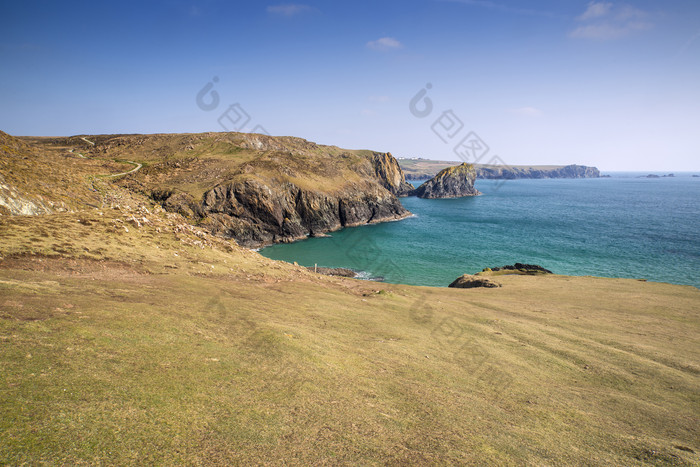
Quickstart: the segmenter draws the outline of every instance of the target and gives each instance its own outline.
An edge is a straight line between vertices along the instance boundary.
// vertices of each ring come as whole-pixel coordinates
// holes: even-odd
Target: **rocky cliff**
[[[476,172],[473,165],[464,163],[460,165],[446,168],[441,171],[433,178],[424,183],[410,193],[420,198],[450,198],[479,195],[481,193],[473,187],[476,176]]]
[[[193,223],[207,228],[212,232],[234,239],[243,246],[254,247],[318,235],[344,227],[400,219],[410,214],[400,203],[397,196],[405,196],[413,187],[406,182],[398,162],[391,154],[364,150],[347,150],[332,146],[324,146],[298,138],[236,133],[97,135],[47,138],[37,137],[15,138],[0,131],[0,214],[40,214],[50,211],[114,204],[114,189],[101,185],[116,184],[131,191],[149,196],[170,211],[183,214]],[[139,170],[125,174],[133,166],[138,166]],[[125,160],[139,162],[124,164]],[[103,196],[109,190],[110,198]]]
[[[411,215],[401,204],[396,196],[378,184],[370,182],[347,186],[340,191],[334,193],[302,188],[288,181],[280,183],[251,176],[218,185],[205,192],[201,200],[187,194],[170,192],[153,192],[154,198],[160,201],[167,210],[179,212],[214,233],[233,238],[242,246],[257,247],[273,243],[282,243],[319,235],[345,227],[398,219]]]
[[[389,153],[374,153],[373,157],[373,161],[377,178],[381,181],[382,185],[397,196],[406,196],[415,189],[411,184],[407,182],[404,173],[399,165],[398,161]]]
[[[406,182],[396,159],[389,153],[344,150],[336,147],[319,145],[299,138],[230,133],[194,135],[176,143],[158,134],[157,150],[162,155],[132,177],[124,180],[123,185],[150,195],[168,210],[180,213],[214,233],[235,239],[242,246],[255,247],[320,235],[344,227],[400,219],[410,214],[400,203],[397,196],[405,196],[412,187]],[[133,144],[141,145],[139,152],[148,154],[149,143],[141,137],[125,135],[116,140],[95,138],[97,152],[105,148],[115,148],[126,154],[133,153]]]

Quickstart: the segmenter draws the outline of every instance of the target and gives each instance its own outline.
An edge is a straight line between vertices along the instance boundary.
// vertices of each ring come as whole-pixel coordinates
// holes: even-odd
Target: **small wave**
[[[355,279],[371,281],[378,282],[384,282],[384,277],[380,276],[375,276],[370,273],[366,271],[355,271],[356,274]]]

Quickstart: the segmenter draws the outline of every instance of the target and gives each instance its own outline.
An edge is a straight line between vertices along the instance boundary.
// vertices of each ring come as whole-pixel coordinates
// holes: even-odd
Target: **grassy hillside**
[[[352,169],[363,164],[373,152],[344,150],[336,147],[318,145],[300,138],[286,137],[271,137],[238,133],[200,133],[196,134],[115,135],[93,135],[59,138],[22,138],[27,142],[48,152],[65,152],[73,146],[92,161],[112,161],[116,159],[135,161],[144,164],[144,168],[124,182],[134,188],[139,187],[149,190],[175,190],[200,198],[206,190],[219,183],[245,175],[253,174],[262,179],[283,177],[302,186],[332,192],[341,189],[349,183],[362,181],[362,176]],[[284,166],[285,171],[279,171],[280,166]]]
[[[182,214],[192,222],[206,227],[210,232],[234,239],[241,245],[252,247],[301,239],[347,226],[398,219],[410,215],[396,198],[413,188],[405,182],[397,162],[390,154],[359,150],[345,150],[332,146],[323,146],[298,138],[236,133],[204,133],[198,134],[114,135],[93,135],[63,138],[23,138],[39,151],[52,155],[56,163],[62,165],[66,154],[78,154],[83,160],[132,164],[132,173],[110,177],[119,185],[157,200],[168,210]]]
[[[499,289],[454,289],[404,286],[317,275],[301,267],[271,260],[204,231],[107,178],[101,178],[100,206],[39,216],[0,216],[0,464],[242,464],[699,465],[700,453],[700,291],[692,287],[616,279],[555,276],[499,276]],[[119,156],[145,164],[150,160],[135,153]]]

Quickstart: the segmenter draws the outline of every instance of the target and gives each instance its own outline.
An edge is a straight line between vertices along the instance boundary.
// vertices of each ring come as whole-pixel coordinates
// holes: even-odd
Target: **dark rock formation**
[[[407,196],[414,188],[410,183],[406,182],[405,176],[399,165],[398,161],[389,153],[374,153],[373,160],[376,175],[384,187],[397,196]]]
[[[479,195],[481,193],[474,188],[474,184],[476,173],[473,165],[464,163],[454,167],[449,167],[441,171],[433,178],[424,183],[414,190],[409,194],[422,198],[450,198]]]
[[[455,288],[475,288],[479,287],[490,288],[494,288],[501,287],[501,284],[498,283],[486,278],[467,274],[464,274],[448,285],[448,287]]]
[[[400,219],[410,214],[401,204],[396,196],[377,184],[355,185],[334,194],[300,188],[288,182],[276,186],[252,177],[217,186],[207,191],[200,202],[185,194],[154,193],[155,197],[160,197],[165,208],[199,220],[198,224],[218,234],[233,238],[242,246],[257,247],[273,243],[288,242],[350,226]]]
[[[339,268],[317,267],[307,267],[308,270],[316,273],[325,275],[346,277],[353,278],[357,276],[356,272],[350,269],[344,268]]]
[[[482,271],[482,273],[505,271],[511,271],[515,274],[525,274],[529,275],[546,274],[552,274],[552,271],[546,269],[538,265],[526,264],[520,263],[516,263],[513,265],[508,265],[500,267],[491,268],[487,268]]]
[[[284,243],[312,236],[318,236],[345,227],[400,219],[411,214],[401,204],[397,196],[406,195],[412,186],[406,182],[402,171],[392,154],[366,151],[347,151],[334,147],[321,146],[297,138],[269,137],[262,135],[241,135],[233,141],[231,152],[242,148],[253,153],[252,158],[240,164],[225,162],[228,174],[220,169],[220,165],[208,166],[206,161],[183,158],[147,167],[139,177],[163,177],[169,186],[178,185],[174,180],[196,181],[204,186],[212,184],[198,195],[173,188],[161,189],[151,188],[148,193],[168,211],[177,212],[213,233],[235,239],[241,246],[258,247],[274,243]]]

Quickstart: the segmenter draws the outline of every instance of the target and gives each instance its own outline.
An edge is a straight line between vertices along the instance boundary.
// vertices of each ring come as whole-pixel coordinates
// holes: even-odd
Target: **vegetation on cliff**
[[[481,193],[474,188],[474,184],[476,173],[473,165],[464,163],[460,165],[446,168],[442,170],[434,177],[424,183],[414,190],[409,194],[422,198],[450,198],[479,195]]]
[[[299,138],[232,133],[206,133],[201,134],[149,135],[100,135],[85,137],[27,139],[34,145],[45,151],[66,152],[66,147],[77,142],[82,157],[97,161],[131,160],[144,164],[142,169],[118,182],[123,186],[151,197],[171,212],[177,212],[211,232],[235,239],[239,244],[254,248],[271,243],[292,241],[349,226],[399,219],[410,214],[400,203],[397,196],[404,196],[412,186],[406,183],[397,161],[389,154],[319,145]]]

